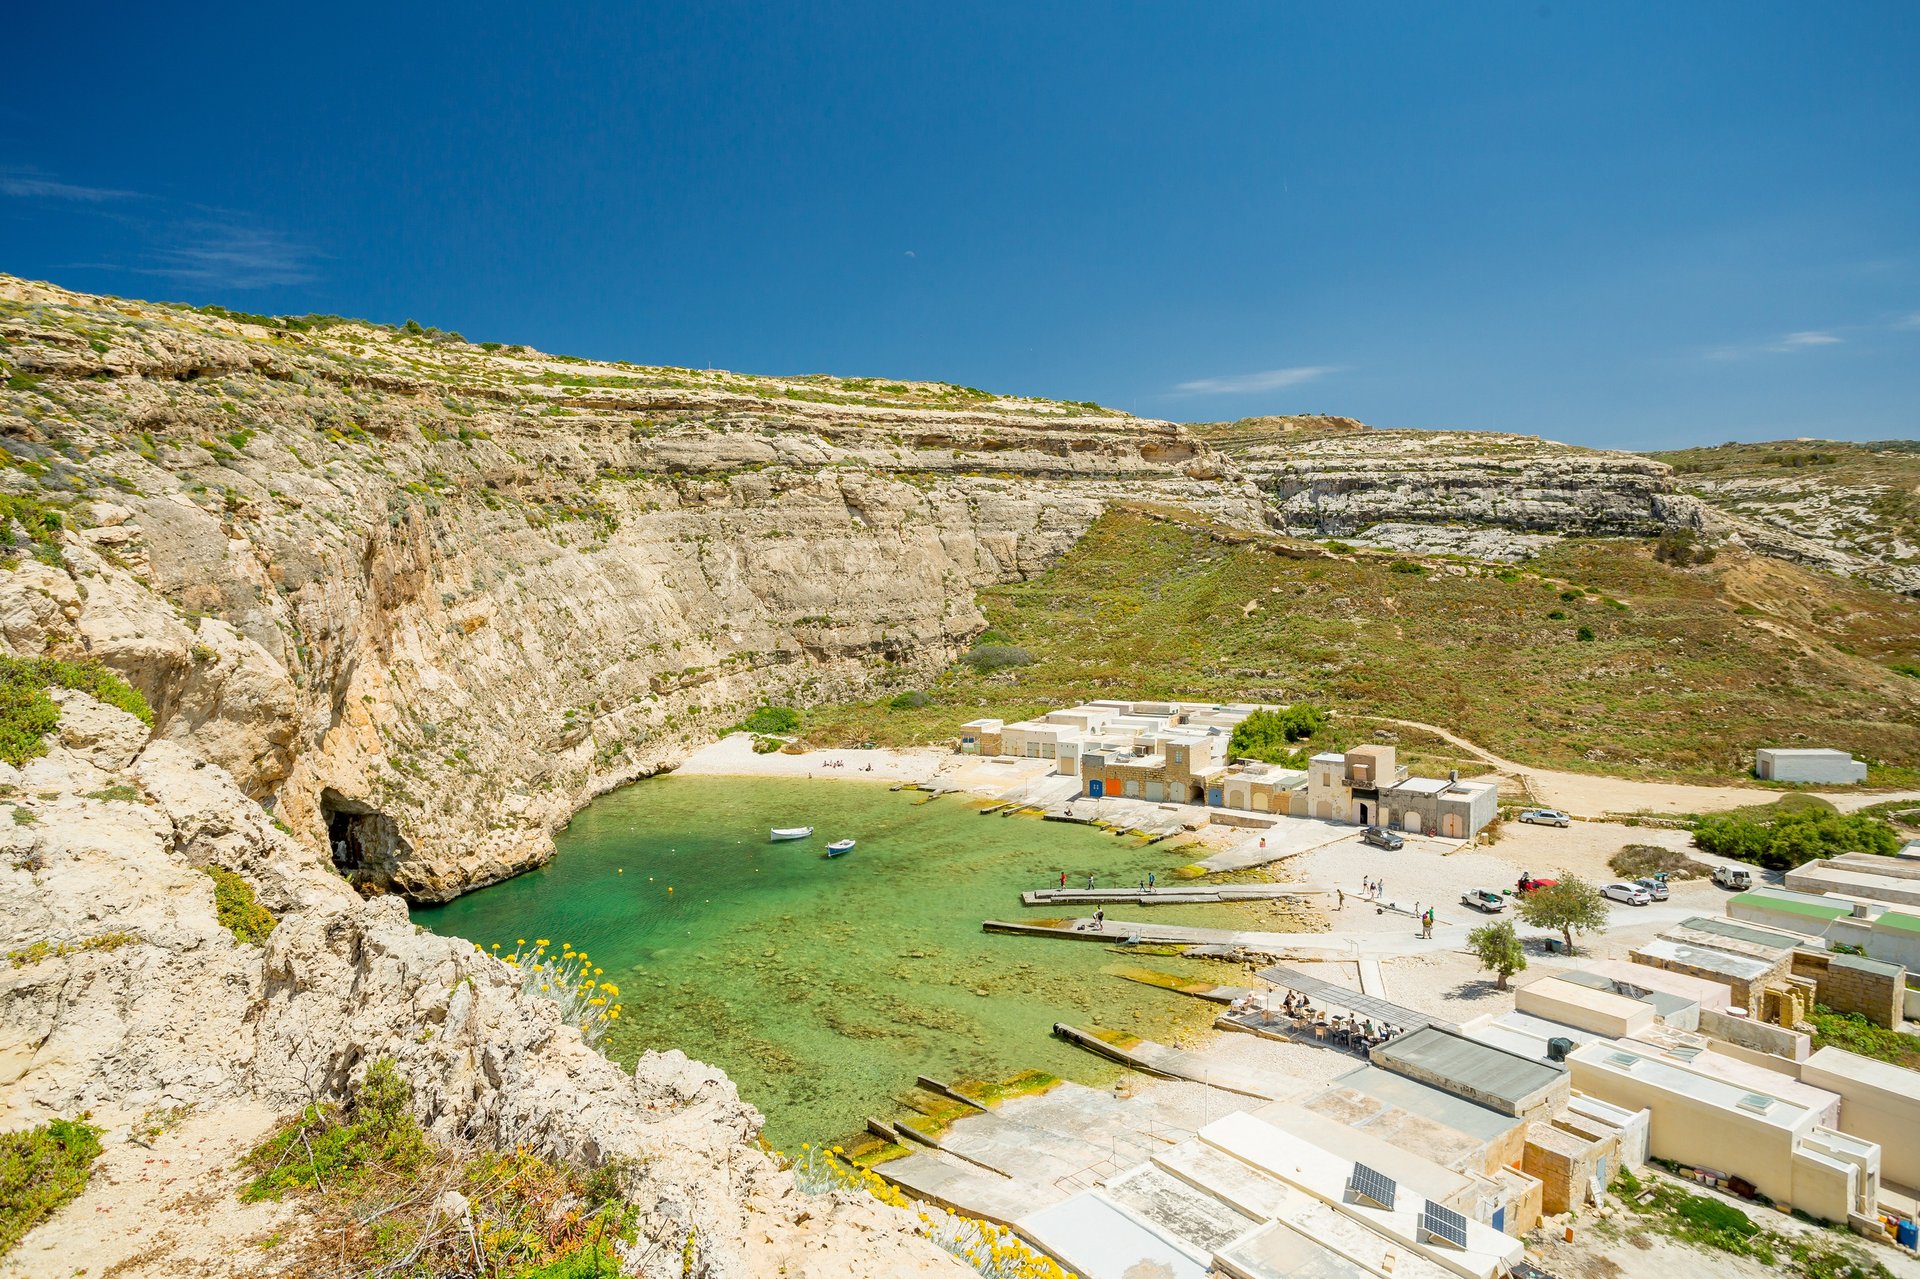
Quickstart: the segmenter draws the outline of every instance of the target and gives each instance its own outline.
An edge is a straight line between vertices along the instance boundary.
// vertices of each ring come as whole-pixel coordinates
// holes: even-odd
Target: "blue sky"
[[[28,6],[9,20],[9,73],[0,84],[0,270],[78,288],[277,312],[317,311],[421,322],[560,352],[747,371],[915,377],[1103,403],[1185,421],[1293,411],[1343,412],[1383,426],[1488,427],[1632,449],[1800,435],[1875,439],[1920,433],[1920,4],[1167,4],[926,5],[875,4],[548,6]]]

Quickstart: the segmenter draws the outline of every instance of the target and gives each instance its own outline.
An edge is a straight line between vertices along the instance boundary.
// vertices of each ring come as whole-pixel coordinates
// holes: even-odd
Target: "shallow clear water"
[[[1098,944],[983,934],[982,919],[1044,917],[1019,905],[1018,892],[1094,872],[1103,886],[1167,874],[1183,855],[1068,824],[986,814],[958,795],[934,800],[874,783],[668,776],[639,783],[593,802],[557,839],[558,854],[547,867],[434,908],[416,908],[413,918],[430,929],[512,949],[519,938],[572,942],[621,985],[625,1014],[609,1041],[610,1055],[629,1064],[647,1047],[674,1047],[723,1067],[768,1118],[768,1139],[783,1147],[852,1134],[924,1073],[939,1079],[1002,1078],[1031,1067],[1097,1084],[1113,1077],[1100,1061],[1051,1037],[1056,1019],[1120,1027],[1154,1039],[1211,1021],[1211,1006],[1104,974],[1102,968],[1133,962],[1198,976],[1201,965],[1178,959],[1129,960]],[[1155,920],[1232,926],[1239,907],[1154,907]],[[815,825],[812,840],[769,843],[770,826]],[[853,853],[824,860],[824,843],[845,836],[859,841]]]

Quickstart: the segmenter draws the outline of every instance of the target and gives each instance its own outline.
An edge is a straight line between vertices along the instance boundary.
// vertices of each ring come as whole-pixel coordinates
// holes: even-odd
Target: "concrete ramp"
[[[1279,1100],[1291,1095],[1291,1090],[1283,1090],[1257,1073],[1218,1065],[1199,1054],[1141,1039],[1129,1034],[1095,1027],[1084,1029],[1057,1022],[1053,1030],[1057,1036],[1144,1073],[1205,1084],[1222,1090],[1265,1100]]]

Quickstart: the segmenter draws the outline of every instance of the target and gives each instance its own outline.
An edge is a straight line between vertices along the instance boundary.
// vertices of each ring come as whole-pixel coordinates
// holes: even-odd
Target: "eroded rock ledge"
[[[803,1196],[756,1142],[762,1121],[721,1072],[671,1052],[646,1054],[630,1074],[586,1047],[549,1002],[521,997],[515,975],[468,943],[415,929],[397,897],[365,901],[276,828],[224,769],[148,732],[134,717],[69,691],[49,754],[18,770],[0,764],[0,952],[16,954],[43,942],[38,959],[0,964],[0,1125],[9,1128],[85,1111],[110,1130],[152,1111],[191,1104],[203,1113],[263,1103],[290,1112],[317,1096],[337,1096],[376,1059],[392,1057],[413,1087],[418,1117],[441,1139],[529,1149],[594,1166],[613,1158],[630,1162],[629,1195],[643,1211],[639,1274],[680,1277],[687,1234],[693,1232],[699,1275],[717,1278],[778,1273],[966,1273],[909,1230],[908,1215],[856,1196]],[[280,920],[264,946],[241,944],[217,921],[207,864],[242,874]]]

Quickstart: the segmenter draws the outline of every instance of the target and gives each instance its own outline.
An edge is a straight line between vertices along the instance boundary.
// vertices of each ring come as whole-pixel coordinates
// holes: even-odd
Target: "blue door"
[[[1498,1231],[1504,1231],[1505,1208],[1503,1206],[1495,1210],[1491,1222],[1492,1228]]]
[[[1207,796],[1207,803],[1211,806],[1219,807],[1223,805],[1223,790],[1219,787],[1213,787],[1208,789]]]
[[[1103,780],[1098,778],[1088,780],[1088,796],[1094,798],[1100,798],[1103,796],[1104,786]]]

